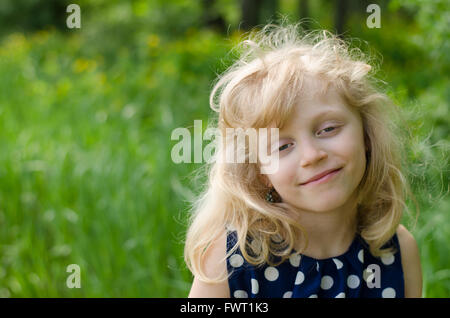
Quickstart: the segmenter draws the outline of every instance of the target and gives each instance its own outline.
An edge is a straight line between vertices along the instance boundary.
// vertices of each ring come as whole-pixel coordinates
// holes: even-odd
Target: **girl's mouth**
[[[308,186],[321,184],[326,182],[330,180],[339,173],[342,169],[343,168],[339,168],[339,169],[334,170],[325,175],[320,178],[313,181],[307,182],[300,185],[302,186]]]

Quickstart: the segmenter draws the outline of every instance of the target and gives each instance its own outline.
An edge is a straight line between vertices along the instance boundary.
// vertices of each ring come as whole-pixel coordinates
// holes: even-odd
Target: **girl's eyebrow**
[[[341,115],[339,116],[345,115],[343,111],[334,107],[332,108],[327,108],[316,113],[306,120],[310,121],[315,122],[323,118],[323,117],[334,116]],[[285,138],[288,133],[288,132],[285,128],[283,129],[279,129],[279,139]]]
[[[322,117],[329,115],[342,115],[343,113],[341,110],[334,108],[330,109],[323,110],[319,112],[312,117],[312,120],[316,120],[321,118]]]

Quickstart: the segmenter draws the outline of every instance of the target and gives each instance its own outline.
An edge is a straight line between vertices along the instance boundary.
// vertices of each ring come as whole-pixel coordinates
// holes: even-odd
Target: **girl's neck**
[[[302,227],[306,232],[308,240],[308,246],[303,250],[302,254],[317,259],[324,259],[341,255],[346,252],[355,238],[357,226],[357,209],[356,204],[347,204],[332,211],[326,212],[307,212],[305,211],[299,212],[299,221]],[[300,242],[301,249],[303,242]]]

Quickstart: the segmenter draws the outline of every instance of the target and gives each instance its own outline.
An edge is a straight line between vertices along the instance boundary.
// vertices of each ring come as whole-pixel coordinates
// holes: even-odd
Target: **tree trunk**
[[[302,20],[303,20],[302,26],[304,30],[308,30],[309,28],[309,21],[307,20],[310,16],[309,11],[309,5],[308,0],[300,0],[299,3],[299,19]]]
[[[335,5],[336,3],[335,10],[335,26],[336,32],[340,37],[344,31],[347,14],[348,7],[347,0],[335,0]]]
[[[263,0],[259,2],[261,3],[261,4],[259,16],[259,20],[263,23],[271,23],[275,22],[275,15],[278,9],[278,0]]]
[[[261,1],[255,0],[241,0],[241,24],[242,29],[246,30],[250,30],[250,29],[258,24],[259,17],[260,5]]]
[[[216,0],[202,0],[202,19],[203,25],[209,28],[212,28],[222,33],[225,33],[226,29],[225,21],[221,14],[216,10],[215,4]]]

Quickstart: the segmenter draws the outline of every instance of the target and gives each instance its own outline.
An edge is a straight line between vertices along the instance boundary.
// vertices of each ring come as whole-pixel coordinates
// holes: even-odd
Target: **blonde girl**
[[[360,50],[350,49],[346,42],[326,31],[302,33],[298,25],[266,25],[261,31],[251,33],[242,43],[240,58],[219,77],[210,95],[211,106],[218,114],[217,127],[224,137],[228,128],[278,128],[278,139],[269,135],[267,147],[270,156],[278,160],[278,170],[264,175],[261,161],[238,163],[216,160],[208,167],[208,183],[192,207],[192,216],[185,243],[185,261],[195,277],[188,297],[421,297],[422,281],[418,247],[411,233],[400,223],[407,196],[410,192],[403,168],[402,146],[397,127],[396,109],[387,96],[379,91],[371,74],[372,66]],[[225,138],[219,139],[216,155],[218,159],[237,145]],[[247,159],[254,150],[251,144],[243,148]]]

